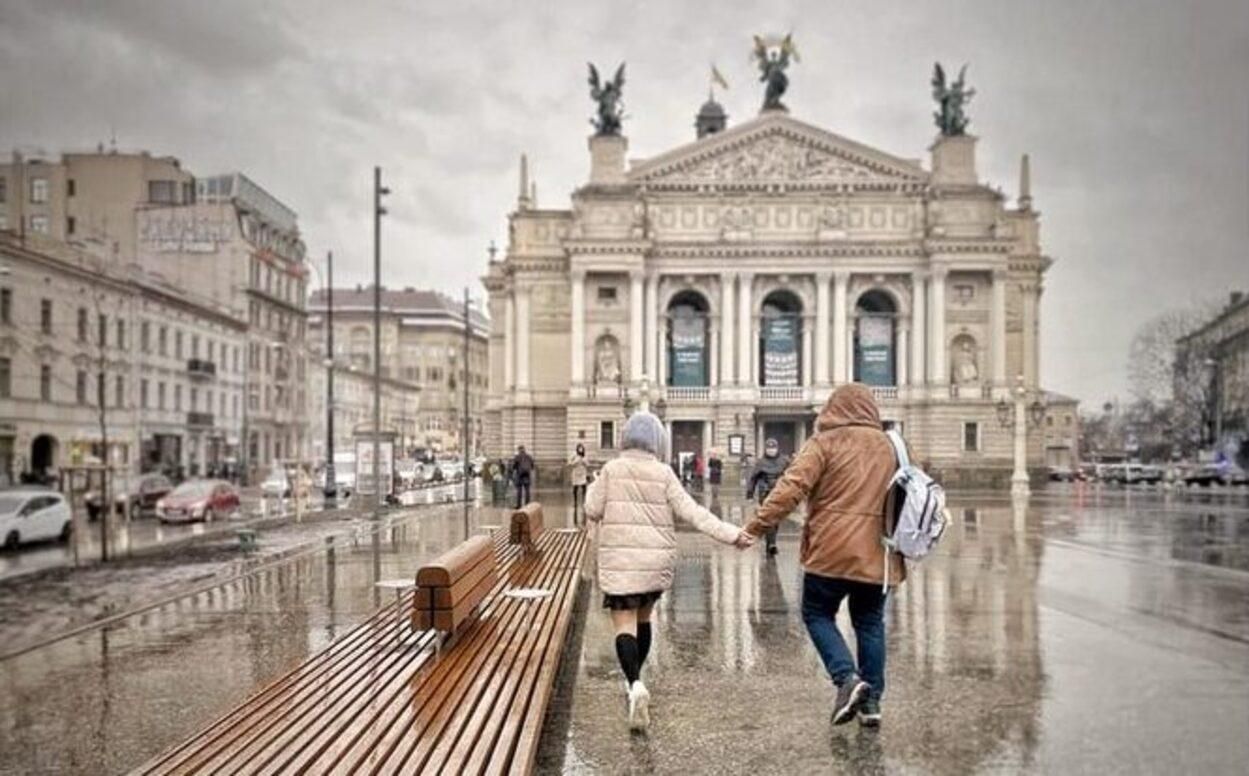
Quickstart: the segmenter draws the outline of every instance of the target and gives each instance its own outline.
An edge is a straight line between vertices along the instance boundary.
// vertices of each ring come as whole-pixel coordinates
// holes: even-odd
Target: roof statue
[[[617,70],[613,79],[601,84],[599,73],[593,63],[588,63],[589,73],[590,97],[597,102],[597,116],[590,121],[595,126],[597,136],[615,136],[621,134],[621,123],[623,116],[622,90],[624,82],[625,63],[621,63]]]
[[[760,81],[766,83],[765,95],[762,110],[788,110],[781,100],[788,87],[788,78],[784,71],[789,65],[791,56],[796,61],[800,61],[796,48],[792,40],[792,34],[787,34],[782,40],[766,39],[754,35],[754,57],[761,73]]]
[[[969,103],[976,91],[966,87],[964,82],[967,65],[963,65],[956,80],[947,86],[945,73],[940,63],[935,63],[932,82],[934,99],[937,103],[938,109],[934,114],[935,122],[943,136],[960,136],[965,134],[967,125],[971,122],[964,112],[965,105]]]

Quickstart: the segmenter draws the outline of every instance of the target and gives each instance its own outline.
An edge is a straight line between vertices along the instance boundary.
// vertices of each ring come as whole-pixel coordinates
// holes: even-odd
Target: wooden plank
[[[488,560],[494,548],[489,536],[480,535],[471,538],[447,551],[433,561],[421,567],[416,574],[416,583],[418,587],[449,586],[479,563]]]

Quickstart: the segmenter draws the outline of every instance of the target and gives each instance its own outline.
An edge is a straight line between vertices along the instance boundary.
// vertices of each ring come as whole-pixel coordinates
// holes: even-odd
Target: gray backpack
[[[907,560],[918,561],[927,556],[939,540],[948,522],[944,489],[921,469],[910,462],[905,443],[897,431],[891,430],[885,433],[894,449],[898,467],[890,483],[891,499],[887,496],[884,532],[882,542],[886,549],[885,560],[884,589],[888,593],[890,556],[893,551],[900,552]],[[894,507],[889,515],[890,503]]]

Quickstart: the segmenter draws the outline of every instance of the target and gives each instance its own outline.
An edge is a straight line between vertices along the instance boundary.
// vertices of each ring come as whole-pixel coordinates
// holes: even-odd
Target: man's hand
[[[734,546],[740,550],[744,550],[748,549],[754,545],[756,541],[756,538],[742,529],[734,542]]]

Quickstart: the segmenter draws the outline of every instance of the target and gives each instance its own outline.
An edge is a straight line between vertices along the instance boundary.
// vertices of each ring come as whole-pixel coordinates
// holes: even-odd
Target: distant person
[[[516,508],[519,509],[529,502],[532,477],[534,469],[534,460],[527,452],[523,445],[518,445],[517,454],[513,457],[511,465],[511,474],[513,483],[516,489]]]
[[[693,467],[694,481],[696,489],[700,491],[703,489],[703,485],[706,475],[706,468],[705,459],[699,454],[695,454],[693,460]]]
[[[779,445],[776,439],[768,438],[765,443],[764,453],[757,461],[750,474],[747,486],[747,499],[757,498],[761,505],[780,479],[789,463],[788,457],[780,455]],[[765,532],[766,553],[772,557],[777,554],[777,526],[773,525]]]
[[[605,464],[588,490],[585,508],[586,518],[599,523],[597,543],[598,586],[605,592],[603,606],[611,611],[617,656],[626,679],[629,724],[632,729],[644,729],[649,723],[649,692],[639,678],[652,644],[651,616],[654,604],[672,584],[677,551],[673,515],[692,524],[696,529],[724,543],[746,548],[753,541],[735,526],[722,522],[692,499],[663,460],[666,436],[662,422],[649,412],[636,412],[626,421],[621,437],[622,454]]]
[[[875,398],[866,386],[855,383],[836,388],[816,420],[816,433],[805,444],[744,530],[754,537],[766,534],[804,499],[807,504],[800,559],[804,569],[802,614],[807,630],[837,690],[832,711],[832,724],[844,724],[858,715],[864,726],[879,726],[881,719],[880,703],[885,687],[886,652],[884,619],[886,558],[882,541],[886,500],[897,464],[893,447],[883,431]],[[834,620],[844,598],[849,600],[850,617],[857,641],[858,664],[838,629]],[[901,555],[895,554],[889,559],[889,587],[900,584],[906,575]]]
[[[722,482],[723,470],[723,463],[719,457],[714,453],[709,456],[707,465],[708,481],[714,498],[718,498],[719,494],[719,489]]]
[[[584,511],[584,506],[589,470],[584,444],[578,443],[573,454],[568,463],[569,478],[572,490],[573,509],[574,523],[579,511]]]

